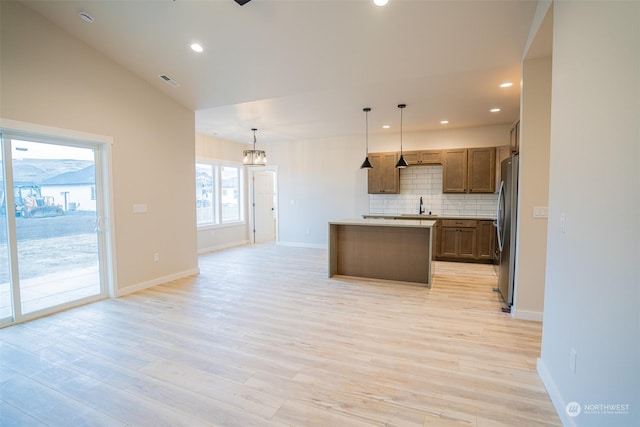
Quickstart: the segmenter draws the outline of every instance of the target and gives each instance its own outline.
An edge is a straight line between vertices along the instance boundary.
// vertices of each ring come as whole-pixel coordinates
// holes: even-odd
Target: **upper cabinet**
[[[495,192],[495,171],[496,151],[493,146],[488,148],[474,148],[468,150],[468,193],[491,193]]]
[[[399,193],[400,185],[400,179],[399,170],[395,166],[398,159],[398,154],[394,152],[387,153],[369,153],[369,160],[373,167],[368,170],[368,194],[395,194]]]
[[[421,151],[409,151],[402,153],[405,159],[409,165],[425,165],[440,164],[442,163],[440,150],[423,150]]]
[[[510,141],[511,153],[515,154],[519,152],[520,138],[520,128],[519,121],[517,121],[513,126],[510,132]]]
[[[442,150],[443,170],[443,193],[491,193],[495,192],[496,169],[496,151],[494,147],[484,147],[480,148],[460,149],[452,149]]]
[[[463,193],[467,192],[467,181],[468,149],[449,149],[442,151],[443,161],[443,193]]]
[[[505,145],[496,148],[496,178],[495,191],[498,192],[500,187],[501,179],[502,181],[501,172],[501,164],[503,160],[509,157],[511,153],[511,149],[509,145]]]

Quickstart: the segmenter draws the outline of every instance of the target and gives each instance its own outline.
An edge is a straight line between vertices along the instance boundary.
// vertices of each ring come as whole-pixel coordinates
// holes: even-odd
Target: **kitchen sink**
[[[415,214],[402,214],[400,216],[414,217],[429,218],[436,217],[439,215],[435,214],[419,214],[421,215]]]

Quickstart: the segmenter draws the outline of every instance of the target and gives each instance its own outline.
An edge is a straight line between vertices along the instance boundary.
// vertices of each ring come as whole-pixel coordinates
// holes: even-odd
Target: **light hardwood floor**
[[[238,426],[549,426],[561,424],[534,368],[540,351],[541,323],[515,320],[500,312],[499,296],[491,290],[497,284],[492,266],[435,262],[433,288],[393,283],[347,279],[327,279],[327,251],[265,244],[242,247],[201,256],[201,274],[116,299],[107,300],[0,330],[0,425],[197,426],[201,425]]]

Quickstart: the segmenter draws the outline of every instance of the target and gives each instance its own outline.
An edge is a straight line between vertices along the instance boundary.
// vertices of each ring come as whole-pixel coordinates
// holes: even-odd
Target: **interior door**
[[[254,242],[267,242],[274,241],[276,237],[275,186],[275,173],[272,171],[253,171],[254,217],[253,223],[254,229]]]

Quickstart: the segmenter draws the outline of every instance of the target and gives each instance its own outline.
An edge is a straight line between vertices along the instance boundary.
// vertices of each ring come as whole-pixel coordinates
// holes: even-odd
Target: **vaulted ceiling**
[[[254,0],[242,6],[231,0],[121,0],[47,1],[29,0],[25,4],[117,62],[196,113],[196,131],[247,144],[252,138],[250,128],[257,127],[260,142],[326,138],[363,133],[365,107],[372,107],[369,117],[370,132],[398,132],[400,114],[396,104],[405,103],[403,126],[405,132],[512,123],[519,117],[520,62],[537,2],[525,0],[473,1],[390,0],[385,7],[375,6],[371,0]],[[158,76],[167,75],[180,85],[175,88]],[[196,54],[189,46],[196,41],[205,51]],[[94,22],[81,19],[80,12],[90,15]],[[513,82],[511,88],[500,88],[500,83]],[[392,126],[387,131],[380,128],[384,123]],[[499,113],[491,113],[490,108],[501,108]]]

